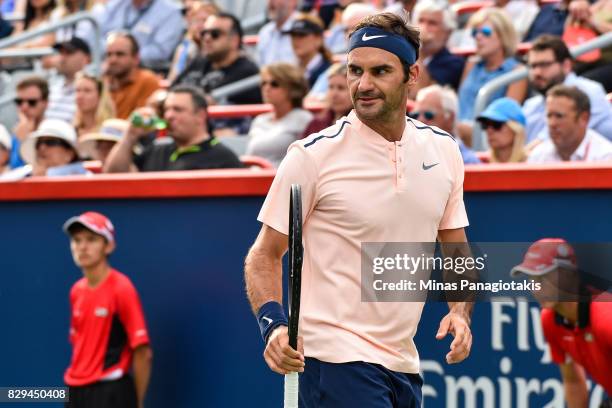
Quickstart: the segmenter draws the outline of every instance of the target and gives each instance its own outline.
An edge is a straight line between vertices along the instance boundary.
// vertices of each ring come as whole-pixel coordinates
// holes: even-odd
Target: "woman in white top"
[[[300,139],[303,132],[314,116],[301,106],[308,89],[307,83],[301,70],[295,66],[285,63],[275,63],[263,67],[260,72],[261,76],[261,89],[264,102],[272,105],[272,112],[259,115],[254,119],[249,132],[249,141],[246,154],[263,157],[277,167],[285,156],[288,146],[296,140]]]

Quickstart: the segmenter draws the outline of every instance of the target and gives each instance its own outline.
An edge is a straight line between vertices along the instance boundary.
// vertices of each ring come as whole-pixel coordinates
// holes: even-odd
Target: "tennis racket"
[[[297,344],[300,303],[301,283],[301,273],[303,256],[302,235],[302,219],[301,196],[301,188],[299,184],[292,184],[290,195],[289,227],[288,246],[289,267],[288,286],[288,297],[289,313],[288,326],[289,344],[293,349],[297,350]],[[298,408],[299,377],[297,372],[293,372],[285,375],[284,384],[284,408]]]

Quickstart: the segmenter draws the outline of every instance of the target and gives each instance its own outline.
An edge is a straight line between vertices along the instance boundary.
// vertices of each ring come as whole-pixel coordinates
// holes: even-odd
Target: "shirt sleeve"
[[[590,316],[593,333],[598,342],[604,345],[608,350],[612,350],[612,304],[608,295],[599,301],[594,301],[591,305],[591,316]],[[610,294],[607,291],[606,295]]]
[[[302,201],[302,210],[303,222],[305,222],[316,204],[317,184],[318,172],[313,160],[299,143],[293,143],[279,167],[270,189],[258,216],[259,221],[288,236],[289,204],[291,185],[295,183],[301,185]]]
[[[139,346],[149,343],[149,338],[142,308],[138,294],[133,285],[129,281],[120,287],[117,294],[118,310],[119,317],[125,328],[129,343],[130,348],[134,349]]]
[[[558,335],[555,329],[555,316],[553,311],[548,309],[543,309],[541,313],[541,318],[544,335],[550,347],[551,357],[553,361],[558,364],[564,364],[566,361],[566,355],[558,341]]]
[[[462,228],[469,225],[463,199],[464,166],[461,154],[457,145],[455,145],[454,148],[453,157],[455,178],[450,196],[447,202],[445,210],[438,229],[442,230]]]
[[[156,29],[153,35],[148,36],[148,41],[141,46],[140,53],[140,58],[145,61],[150,60],[170,60],[176,47],[180,42],[185,28],[185,24],[179,9],[173,7],[172,9],[158,10],[164,13],[163,17],[159,16],[160,20],[150,22],[151,28]],[[132,29],[136,30],[138,25]]]

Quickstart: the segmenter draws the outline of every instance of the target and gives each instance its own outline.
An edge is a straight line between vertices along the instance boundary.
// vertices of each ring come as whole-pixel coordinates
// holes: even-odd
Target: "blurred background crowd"
[[[362,18],[381,12],[395,12],[420,29],[421,45],[419,60],[421,76],[411,93],[406,115],[429,126],[435,126],[455,136],[466,164],[579,161],[612,161],[612,26],[612,0],[539,0],[448,1],[438,0],[260,0],[256,1],[138,0],[1,0],[0,29],[0,180],[20,180],[26,177],[94,173],[278,166],[291,142],[322,130],[349,113],[352,107],[346,76],[347,35]],[[576,55],[576,46],[608,38],[601,46]],[[511,82],[498,83],[510,73],[516,74]]]

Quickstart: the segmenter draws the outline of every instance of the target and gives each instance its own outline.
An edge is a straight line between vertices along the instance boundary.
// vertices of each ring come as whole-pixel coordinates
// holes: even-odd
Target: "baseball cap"
[[[505,97],[494,100],[477,118],[478,121],[486,119],[498,122],[514,121],[526,127],[526,119],[520,105],[513,99],[506,97]]]
[[[76,147],[77,139],[77,135],[73,126],[63,120],[55,119],[45,119],[40,124],[37,130],[29,134],[21,146],[20,153],[23,159],[28,163],[33,164],[36,159],[36,140],[41,137],[53,137],[64,141],[71,146],[78,156],[78,152]]]
[[[323,27],[307,19],[296,19],[292,24],[289,30],[284,31],[283,34],[319,34],[323,33]]]
[[[81,214],[81,215],[69,218],[63,225],[63,231],[70,236],[70,228],[75,225],[78,224],[95,233],[102,236],[108,240],[108,242],[115,242],[115,232],[114,227],[110,220],[104,215],[97,212],[90,211]]]
[[[8,131],[4,125],[0,124],[0,145],[2,145],[6,150],[10,151],[12,148],[12,139]]]
[[[68,40],[63,42],[54,43],[53,48],[59,51],[64,50],[68,52],[80,51],[88,55],[91,55],[91,51],[89,45],[85,41],[78,37],[74,36]]]
[[[87,157],[96,157],[96,141],[104,141],[119,142],[129,127],[129,122],[121,119],[107,119],[102,124],[98,132],[86,133],[79,141],[79,147],[81,152]]]
[[[576,270],[577,266],[575,252],[571,245],[564,240],[559,238],[545,238],[537,241],[531,245],[525,255],[522,263],[514,267],[511,271],[511,276],[515,277],[521,273],[531,276],[542,276],[554,270],[559,266]]]

